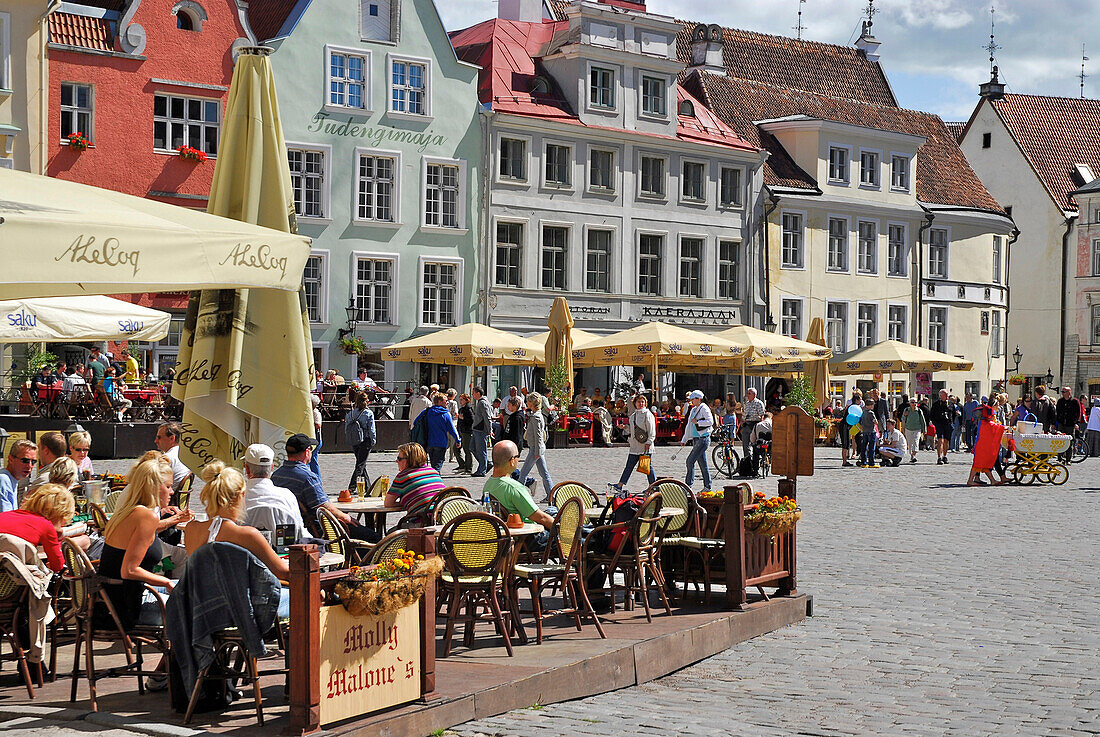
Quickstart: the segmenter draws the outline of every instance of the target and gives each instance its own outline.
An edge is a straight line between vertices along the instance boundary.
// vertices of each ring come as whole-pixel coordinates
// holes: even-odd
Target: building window
[[[742,183],[742,169],[734,167],[722,167],[720,181],[720,204],[725,207],[738,207],[743,204]]]
[[[858,245],[857,268],[860,273],[871,274],[876,274],[878,270],[877,257],[878,240],[877,223],[870,221],[859,221],[858,226]]]
[[[905,225],[893,224],[888,226],[888,276],[907,276],[908,258],[907,229]]]
[[[639,245],[639,263],[638,272],[639,278],[638,293],[642,295],[660,296],[661,266],[664,237],[660,235],[641,234]]]
[[[992,280],[994,284],[1001,284],[1001,277],[1004,239],[1000,236],[993,236],[993,276]]]
[[[391,297],[393,290],[394,261],[390,259],[369,258],[359,257],[356,266],[356,293],[357,321],[362,322],[380,324],[391,323]]]
[[[1100,276],[1100,239],[1092,241],[1091,264],[1091,276]]]
[[[614,110],[615,104],[615,72],[610,69],[598,67],[592,67],[590,71],[590,106]]]
[[[880,156],[877,152],[864,151],[860,151],[860,182],[861,186],[876,188],[880,187]]]
[[[452,263],[423,262],[421,324],[433,326],[453,326],[457,324],[458,264]]]
[[[545,151],[545,177],[547,186],[567,187],[571,186],[572,156],[572,149],[568,146],[553,144],[546,144]]]
[[[680,244],[680,260],[679,295],[686,297],[701,297],[701,268],[704,240],[699,238],[682,238]]]
[[[325,198],[325,151],[292,147],[287,149],[296,216],[303,218],[327,218]]]
[[[940,352],[946,352],[947,345],[946,338],[947,308],[941,307],[929,307],[928,335],[928,348]]]
[[[908,192],[910,188],[910,158],[905,156],[893,155],[891,158],[891,189]]]
[[[391,59],[391,76],[390,112],[422,116],[428,114],[428,86],[429,72],[427,64],[407,60]]]
[[[850,154],[847,149],[839,147],[830,147],[829,152],[829,159],[828,178],[831,182],[847,184],[849,181],[849,160]]]
[[[544,226],[542,230],[542,248],[541,252],[542,270],[541,286],[545,289],[565,290],[566,286],[566,259],[569,229],[565,227],[555,226]]]
[[[425,196],[425,215],[424,222],[426,226],[450,228],[460,228],[459,213],[460,179],[460,167],[456,165],[442,164],[427,164],[426,169]]]
[[[780,330],[783,335],[797,339],[801,339],[802,331],[802,304],[801,300],[793,299],[783,299],[781,305],[781,321]]]
[[[93,132],[93,89],[91,85],[71,83],[60,83],[60,135],[62,139],[66,139],[71,135],[79,132],[84,134],[90,141],[94,141]],[[0,66],[4,65],[6,61],[6,55],[0,61]],[[6,25],[1,30],[6,33],[8,29]]]
[[[665,178],[665,159],[657,157],[641,156],[640,192],[643,196],[664,198],[666,189]]]
[[[740,274],[741,244],[736,241],[721,240],[718,245],[718,298],[735,299],[740,299]]]
[[[641,83],[642,93],[642,108],[643,114],[653,116],[666,117],[666,85],[664,79],[643,75]]]
[[[878,313],[878,304],[860,303],[857,308],[857,349],[865,348],[878,342],[878,329],[877,325]]]
[[[614,164],[615,160],[615,155],[613,151],[590,149],[589,185],[591,189],[613,192],[615,188]]]
[[[526,171],[527,161],[527,142],[521,139],[502,138],[500,140],[499,165],[499,174],[501,179],[520,181],[526,181],[527,177]]]
[[[829,224],[827,270],[832,271],[848,271],[848,221],[841,218],[829,218]]]
[[[842,354],[847,352],[847,324],[848,304],[839,302],[828,302],[826,309],[826,344],[836,354]]]
[[[990,312],[984,309],[980,314],[980,333],[987,336],[990,332]]]
[[[991,317],[991,356],[997,358],[1004,355],[1004,337],[1002,325],[1002,313],[997,310],[993,310]]]
[[[929,234],[929,244],[928,255],[929,263],[928,272],[930,277],[947,278],[948,274],[948,242],[947,229],[930,229]]]
[[[1091,346],[1100,346],[1100,304],[1092,305],[1091,316]]]
[[[986,132],[982,134],[982,148],[987,149],[991,147],[991,132]]]
[[[204,152],[209,156],[217,156],[220,122],[219,105],[218,101],[195,98],[189,98],[157,94],[154,98],[154,149],[174,152],[185,144]]]
[[[357,189],[357,204],[356,219],[366,221],[395,222],[395,178],[398,169],[395,158],[360,153],[358,164]]]
[[[360,54],[334,50],[326,47],[328,55],[328,106],[356,111],[369,109],[367,78],[370,67],[368,54]]]
[[[586,290],[597,292],[610,292],[610,268],[612,231],[595,229],[590,229],[587,233],[585,284]]]
[[[907,342],[907,305],[888,305],[888,330],[887,339],[902,342]]]
[[[683,161],[682,166],[682,196],[684,200],[699,201],[704,201],[706,197],[705,192],[705,165],[697,162]]]
[[[502,286],[521,287],[521,262],[524,226],[520,223],[498,222],[497,227],[496,254],[496,284]]]
[[[10,52],[11,47],[10,40],[10,13],[4,12],[0,12],[0,89],[11,89]]]
[[[782,228],[782,250],[781,259],[783,267],[792,268],[802,268],[804,262],[803,255],[803,215],[792,213],[784,213],[781,218]]]
[[[324,256],[319,254],[312,254],[307,259],[303,275],[303,287],[308,317],[310,323],[320,323],[325,322],[325,300],[324,277],[325,271]]]

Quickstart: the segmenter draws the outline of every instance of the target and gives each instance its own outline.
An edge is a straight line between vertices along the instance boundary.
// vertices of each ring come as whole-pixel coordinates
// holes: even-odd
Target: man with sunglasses
[[[6,468],[0,471],[0,512],[12,511],[18,508],[18,490],[21,485],[25,486],[29,481],[37,462],[37,445],[29,440],[19,440],[14,443],[9,451]]]

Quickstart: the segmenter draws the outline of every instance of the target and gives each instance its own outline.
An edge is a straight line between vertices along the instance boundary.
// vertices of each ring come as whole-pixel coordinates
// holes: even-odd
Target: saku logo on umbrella
[[[129,319],[117,321],[120,331],[125,333],[132,334],[138,332],[144,328],[144,322]]]
[[[478,353],[483,356],[492,356],[494,353],[494,348],[487,346],[483,346],[478,349]]]
[[[28,331],[37,327],[37,316],[30,312],[24,309],[20,309],[19,311],[7,314],[7,319],[10,326],[20,331]]]
[[[424,356],[428,356],[432,354],[432,349],[427,347],[422,347],[417,350],[418,355]]]
[[[457,355],[461,354],[462,350],[460,346],[455,345],[449,347],[449,352],[453,355]]]
[[[397,358],[401,355],[401,351],[398,349],[389,349],[386,354],[391,358]]]

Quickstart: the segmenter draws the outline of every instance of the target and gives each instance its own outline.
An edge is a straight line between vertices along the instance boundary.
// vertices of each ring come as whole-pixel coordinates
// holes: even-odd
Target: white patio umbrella
[[[80,297],[36,298],[0,301],[0,343],[19,343],[77,341],[158,341],[168,334],[171,314],[98,294]]]

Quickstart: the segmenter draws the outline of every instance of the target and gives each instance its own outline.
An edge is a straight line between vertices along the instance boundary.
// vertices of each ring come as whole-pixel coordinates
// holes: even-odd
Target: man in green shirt
[[[553,525],[555,519],[537,506],[526,487],[510,475],[516,470],[519,454],[518,448],[513,441],[502,440],[494,445],[492,450],[493,472],[491,478],[487,480],[484,489],[510,514],[519,514],[525,523],[529,522],[542,525],[546,530],[537,534],[529,544],[529,549],[544,549],[548,539],[548,532]]]

